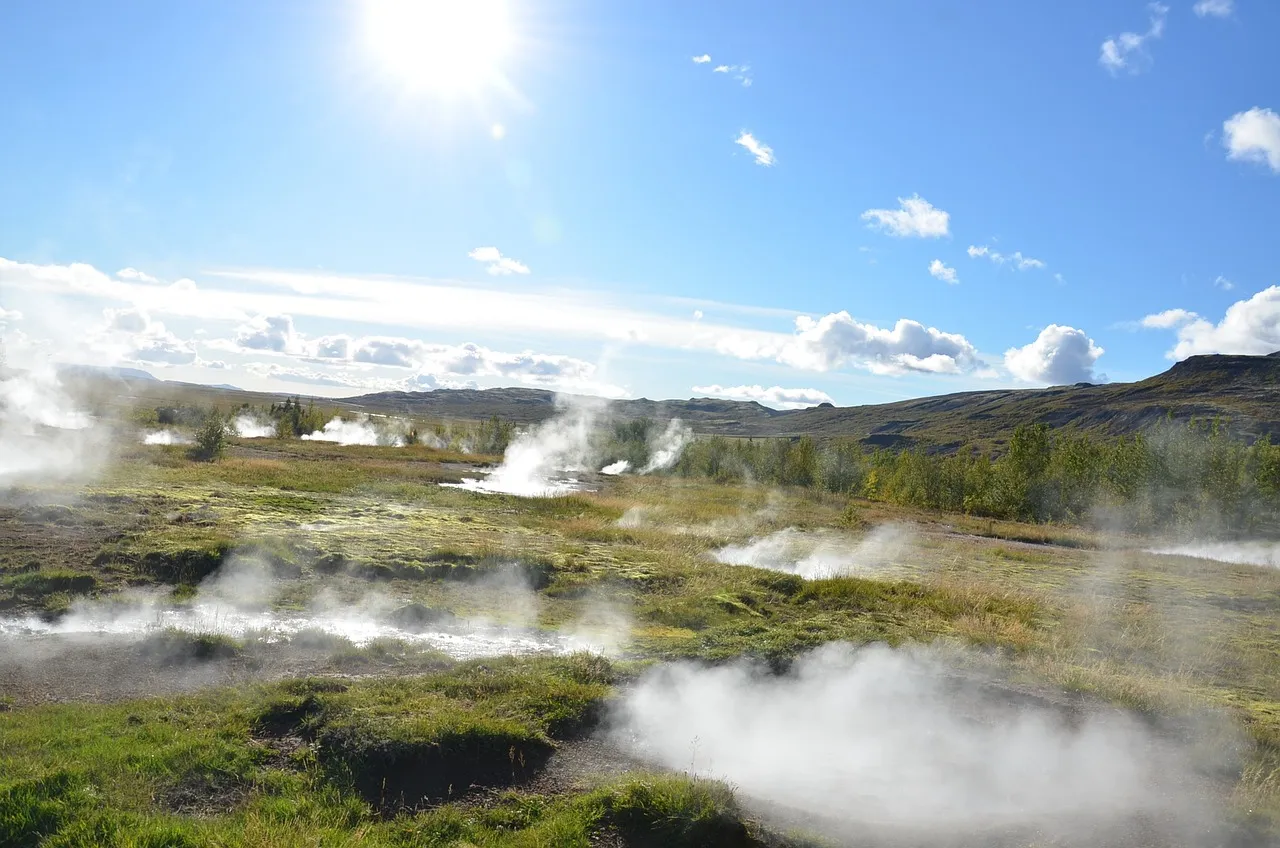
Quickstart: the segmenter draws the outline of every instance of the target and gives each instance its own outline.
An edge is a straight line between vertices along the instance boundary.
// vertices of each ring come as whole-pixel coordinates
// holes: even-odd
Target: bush
[[[227,421],[216,410],[209,413],[196,433],[195,443],[190,452],[193,459],[210,462],[217,460],[224,454],[229,436],[229,427]]]

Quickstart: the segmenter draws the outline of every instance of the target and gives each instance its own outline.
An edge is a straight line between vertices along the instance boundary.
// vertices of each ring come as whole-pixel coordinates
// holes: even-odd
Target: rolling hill
[[[1019,423],[1038,422],[1116,435],[1138,431],[1165,420],[1220,419],[1246,440],[1268,435],[1280,441],[1280,352],[1266,356],[1208,355],[1191,357],[1150,378],[1135,383],[1083,384],[1038,389],[965,392],[883,404],[848,407],[825,406],[779,412],[756,403],[703,398],[656,401],[641,399],[606,402],[611,413],[624,418],[682,418],[700,433],[752,437],[775,436],[857,437],[868,445],[892,447],[922,446],[944,451],[967,445],[999,446]],[[494,415],[528,425],[554,415],[557,405],[555,392],[525,387],[481,390],[439,390],[428,392],[385,392],[344,399],[343,405],[379,412],[454,419],[480,419]]]

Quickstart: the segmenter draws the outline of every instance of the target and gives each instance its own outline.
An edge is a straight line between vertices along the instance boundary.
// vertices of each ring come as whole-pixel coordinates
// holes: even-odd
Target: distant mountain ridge
[[[756,437],[777,436],[857,437],[869,446],[902,447],[921,446],[944,451],[972,444],[999,446],[1020,423],[1037,422],[1115,435],[1134,433],[1170,418],[1176,421],[1213,418],[1226,420],[1234,433],[1250,439],[1268,435],[1280,441],[1280,356],[1279,352],[1264,356],[1205,355],[1186,358],[1162,373],[1138,382],[965,392],[882,404],[847,407],[824,406],[798,410],[773,410],[753,401],[735,401],[707,398],[656,401],[645,399],[606,401],[610,413],[624,418],[683,419],[698,433]],[[550,418],[557,409],[556,392],[526,388],[500,388],[482,390],[436,390],[428,392],[383,392],[344,399],[343,403],[371,411],[453,419],[483,419],[494,415],[526,425]]]

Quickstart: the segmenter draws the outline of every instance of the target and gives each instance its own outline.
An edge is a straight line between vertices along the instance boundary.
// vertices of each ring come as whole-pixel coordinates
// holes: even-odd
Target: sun
[[[477,95],[483,88],[503,83],[501,64],[511,47],[513,30],[505,0],[365,0],[365,25],[370,47],[389,72],[410,88],[423,90],[442,96]]]

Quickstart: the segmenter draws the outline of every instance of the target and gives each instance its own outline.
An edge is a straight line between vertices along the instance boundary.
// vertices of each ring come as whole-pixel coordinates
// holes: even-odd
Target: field
[[[486,494],[448,486],[500,462],[500,456],[274,439],[236,440],[219,462],[193,462],[181,446],[123,445],[92,480],[13,487],[0,505],[0,845],[428,845],[1177,844],[1268,844],[1280,825],[1280,569],[1145,552],[1163,541],[1065,525],[1031,525],[920,511],[805,490],[650,475],[595,477],[587,490],[544,499]],[[864,766],[865,745],[846,713],[911,743],[913,768],[989,767],[965,757],[969,741],[1030,734],[1035,761],[989,777],[1000,792],[1054,768],[1053,793],[1027,795],[1017,815],[985,795],[965,794],[967,808],[993,810],[988,822],[958,816],[930,786],[950,783],[895,767],[892,747]],[[675,685],[661,675],[692,661],[698,686],[729,677],[744,695],[690,737],[643,737]],[[1083,754],[1091,732],[1130,743],[1143,766],[1177,763],[1178,778],[1160,790],[1174,816],[1144,796],[1102,816],[1088,786],[1102,782],[1117,799],[1138,783]],[[882,775],[894,798],[914,798],[910,817],[886,801],[881,820],[842,820],[839,792],[819,805],[770,781],[823,771],[858,796]],[[835,643],[889,646],[874,662],[895,671],[883,687],[840,689],[832,681],[870,673],[863,654],[810,653]],[[793,721],[812,735],[738,715],[753,704],[790,703],[786,680],[809,687]],[[903,725],[848,696],[898,698]],[[802,754],[810,743],[831,749],[831,765]],[[722,692],[709,688],[677,725]],[[774,750],[764,762],[740,752]],[[893,681],[926,681],[900,692]],[[717,726],[740,737],[716,741]]]

